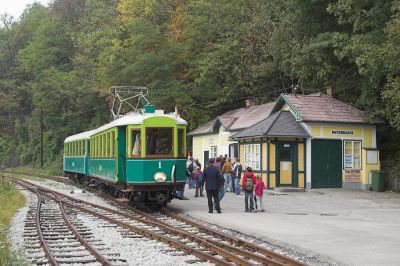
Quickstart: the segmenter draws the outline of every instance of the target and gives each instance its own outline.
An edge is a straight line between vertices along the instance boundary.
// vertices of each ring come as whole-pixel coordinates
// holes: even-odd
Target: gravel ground
[[[110,223],[85,214],[78,214],[77,219],[83,221],[86,227],[90,228],[91,232],[112,252],[121,254],[120,258],[125,259],[129,265],[195,265],[204,266],[212,264],[199,261],[197,257],[183,253],[163,243],[153,240],[147,238],[143,238],[127,231],[127,230],[116,227]],[[9,232],[9,236],[13,249],[17,251],[21,259],[26,257],[22,234],[23,234],[25,218],[27,213],[29,204],[36,204],[37,199],[35,195],[27,191],[23,190],[24,195],[27,197],[28,204],[17,212],[13,219]],[[73,186],[49,180],[40,181],[32,180],[28,181],[57,191],[79,199],[115,209],[118,208],[105,200],[89,192],[82,192],[82,190]]]
[[[99,235],[108,236],[102,238],[104,244],[112,251],[120,253],[122,258],[126,259],[129,265],[163,265],[167,266],[182,265],[188,265],[187,261],[197,260],[196,256],[187,255],[180,252],[163,243],[153,240],[145,238],[137,238],[137,235],[126,230],[114,227],[110,223],[96,219],[86,215],[79,214],[78,217],[80,220],[84,221],[86,226],[88,226],[95,235]],[[193,265],[211,265],[208,263],[196,263]]]
[[[19,259],[24,260],[26,256],[25,250],[26,246],[24,245],[23,236],[25,220],[27,214],[29,209],[29,206],[33,201],[36,205],[37,197],[33,194],[25,190],[21,190],[22,194],[27,198],[27,204],[16,212],[11,222],[11,225],[8,232],[8,240],[13,250],[16,254]]]

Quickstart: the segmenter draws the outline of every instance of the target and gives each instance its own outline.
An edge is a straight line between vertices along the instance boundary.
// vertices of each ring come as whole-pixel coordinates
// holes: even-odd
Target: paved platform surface
[[[285,193],[275,193],[271,191],[264,194],[264,213],[244,213],[244,195],[236,195],[232,193],[226,193],[221,203],[222,214],[208,214],[207,198],[194,198],[194,190],[186,189],[185,195],[190,200],[173,200],[169,206],[182,214],[230,229],[236,230],[248,235],[252,235],[264,240],[296,247],[305,252],[321,254],[323,258],[331,259],[349,265],[400,265],[400,194],[387,192],[381,193],[352,190],[334,189],[320,189],[307,192]]]

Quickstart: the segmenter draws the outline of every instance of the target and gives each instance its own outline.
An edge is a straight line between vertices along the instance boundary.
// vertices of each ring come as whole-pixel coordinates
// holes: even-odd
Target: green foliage
[[[167,0],[163,1],[115,0],[55,0],[48,8],[35,3],[28,7],[17,22],[3,15],[0,20],[0,127],[0,165],[29,164],[36,167],[40,162],[40,109],[43,113],[45,162],[48,167],[61,164],[63,141],[66,136],[96,127],[110,120],[107,90],[112,85],[139,85],[149,87],[149,100],[159,108],[172,112],[177,105],[192,129],[225,111],[243,106],[245,98],[254,97],[260,103],[274,100],[283,92],[290,92],[295,84],[305,93],[324,91],[326,86],[333,85],[335,97],[365,111],[365,116],[371,121],[384,121],[381,130],[381,144],[391,154],[400,141],[395,136],[400,129],[399,84],[400,2],[396,0],[384,1],[353,0],[323,1],[289,0],[285,1],[229,0],[216,1],[204,0]]]

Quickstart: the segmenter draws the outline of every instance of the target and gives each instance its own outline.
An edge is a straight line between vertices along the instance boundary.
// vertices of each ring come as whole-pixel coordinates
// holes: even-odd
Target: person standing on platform
[[[235,182],[234,180],[235,188],[236,195],[239,195],[241,191],[240,184],[240,180],[242,172],[242,166],[238,158],[235,158],[235,162],[233,171],[235,176]]]
[[[217,157],[215,162],[214,165],[218,170],[220,174],[219,187],[219,192],[218,194],[220,203],[225,194],[226,189],[224,183],[224,178],[222,172],[222,167],[221,162],[222,164],[222,158],[224,157]]]
[[[255,183],[256,185],[256,178],[253,173],[251,167],[247,167],[246,172],[244,175],[242,185],[242,190],[245,191],[245,212],[250,212],[248,211],[254,212],[254,198],[253,200],[254,194],[253,194]],[[249,207],[250,204],[250,209]]]
[[[195,173],[194,176],[194,177],[196,184],[195,193],[195,197],[199,197],[199,191],[200,193],[200,197],[203,197],[204,178],[203,172],[202,172],[200,167],[198,165]]]
[[[203,174],[205,181],[205,187],[207,195],[208,203],[209,213],[213,213],[213,200],[214,198],[214,203],[217,213],[221,213],[219,197],[219,185],[221,177],[219,169],[214,165],[215,159],[210,157],[209,162],[209,166],[205,169]]]
[[[259,208],[256,207],[257,210],[255,211],[260,212],[264,212],[263,203],[262,204],[263,196],[263,190],[265,189],[265,185],[260,176],[257,176],[256,185],[255,183],[255,188],[254,192],[258,202],[259,206]]]
[[[222,172],[224,177],[225,183],[225,192],[231,192],[232,186],[231,170],[232,166],[231,163],[231,159],[229,158],[224,164],[222,168]]]

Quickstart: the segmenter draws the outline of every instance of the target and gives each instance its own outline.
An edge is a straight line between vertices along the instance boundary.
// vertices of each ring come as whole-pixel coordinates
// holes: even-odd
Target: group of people
[[[198,160],[195,160],[189,155],[186,165],[186,173],[188,180],[189,189],[195,188],[195,197],[203,197],[204,186],[207,193],[209,213],[213,213],[214,208],[219,213],[221,213],[220,203],[226,192],[232,192],[238,195],[244,190],[245,196],[245,211],[247,212],[264,211],[262,202],[263,190],[265,189],[265,185],[260,176],[256,177],[250,167],[246,168],[241,185],[240,184],[243,168],[238,158],[235,158],[233,164],[230,159],[226,155],[215,158],[210,158],[203,172],[201,169],[201,165]],[[178,191],[178,198],[180,195]],[[183,199],[183,192],[181,195]]]

